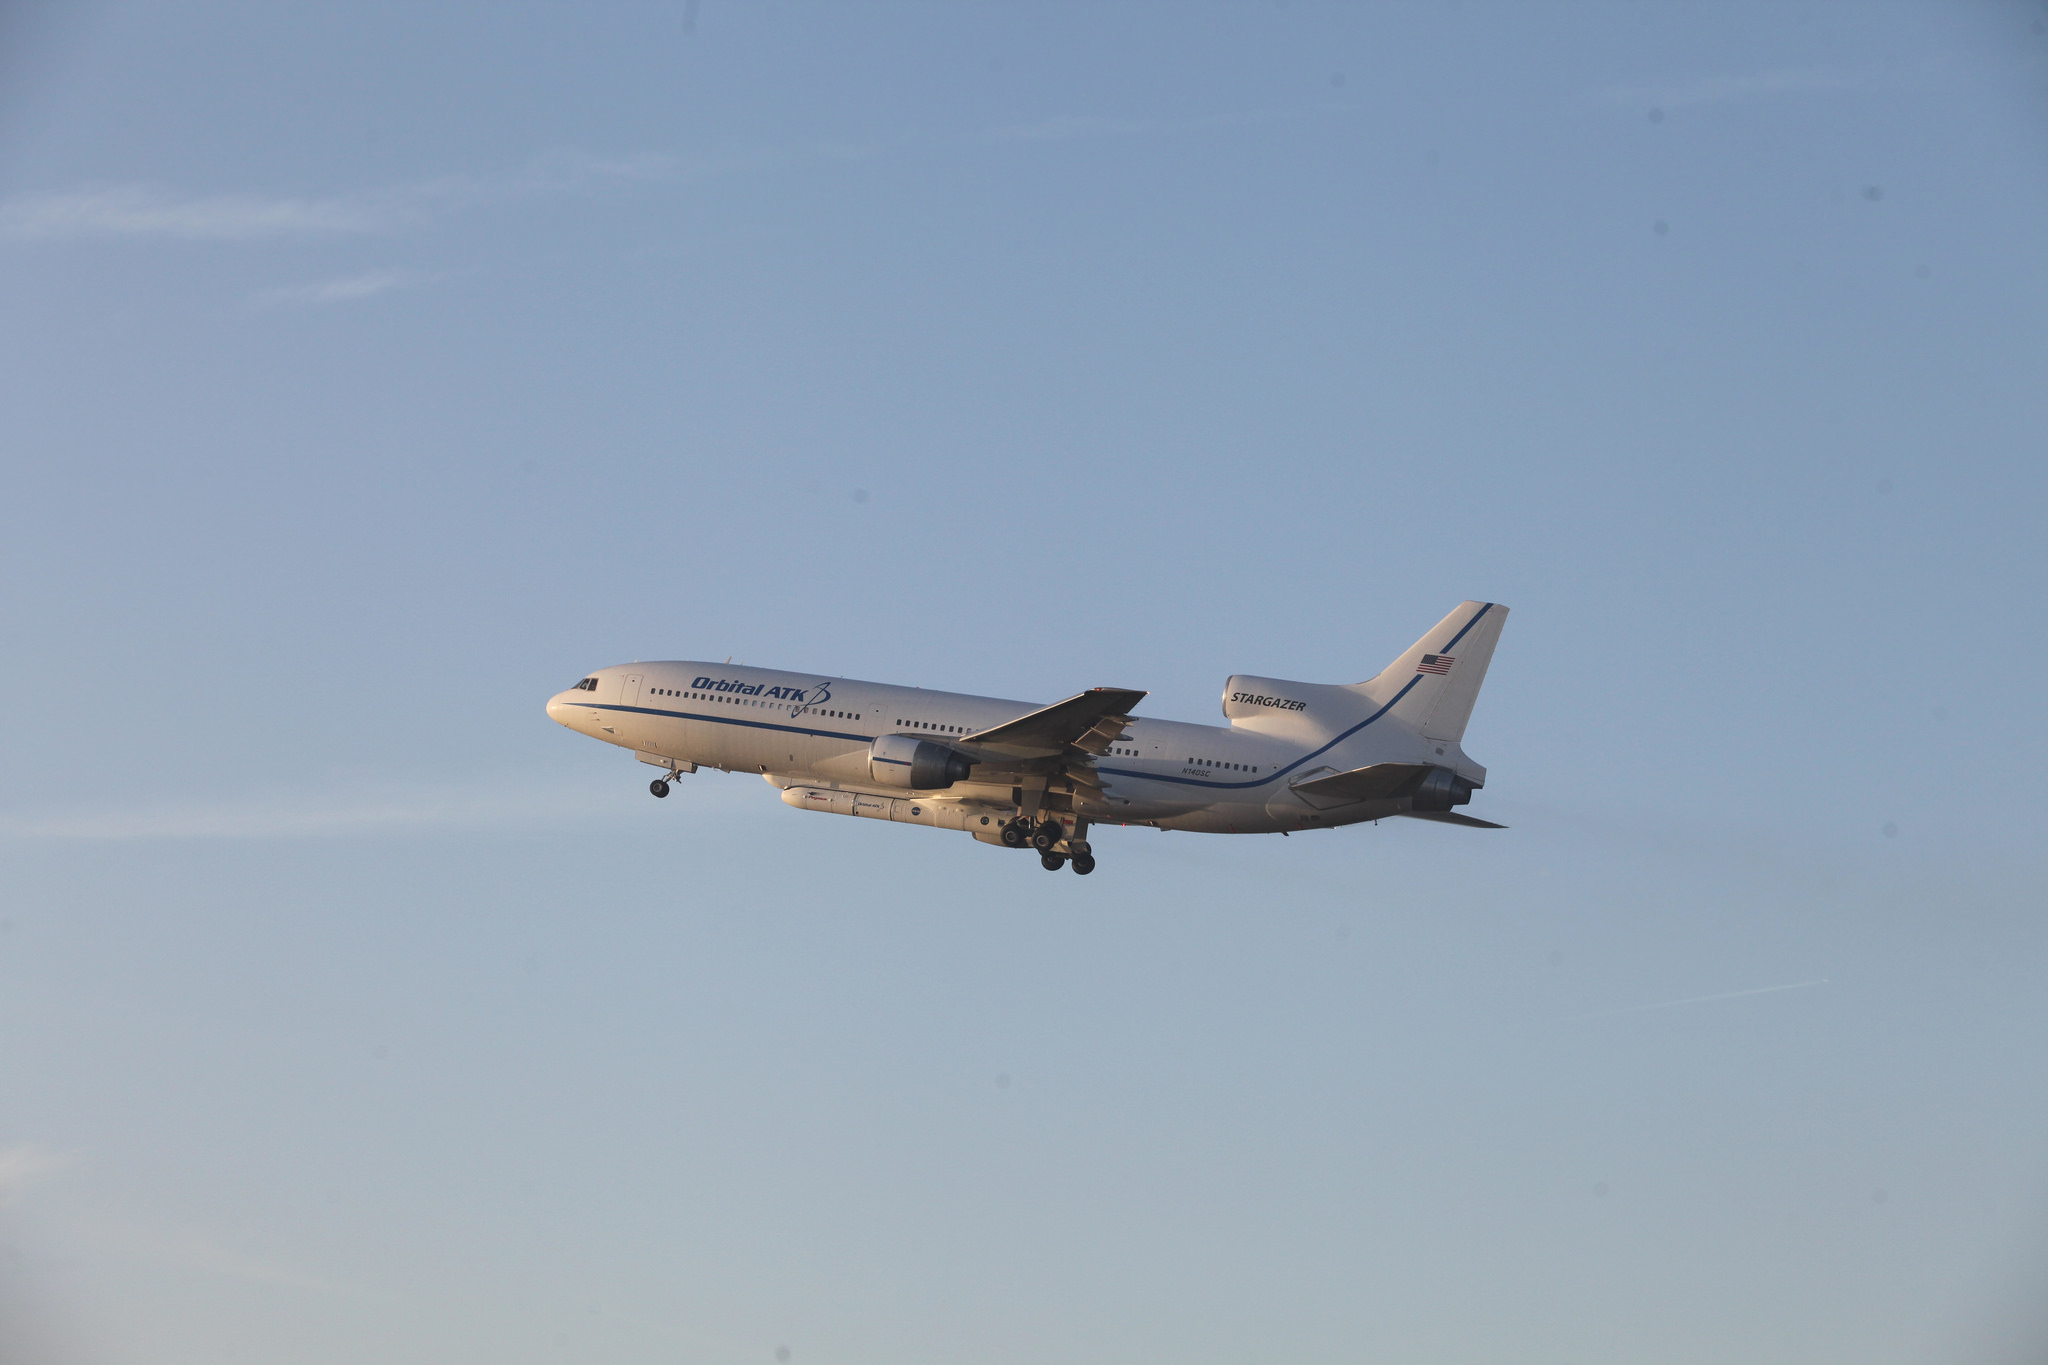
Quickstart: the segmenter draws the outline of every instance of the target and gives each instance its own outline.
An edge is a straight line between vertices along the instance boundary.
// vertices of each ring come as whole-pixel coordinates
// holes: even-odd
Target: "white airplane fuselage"
[[[666,778],[702,767],[760,774],[800,808],[966,830],[994,844],[1009,821],[1054,822],[1083,854],[1089,824],[1121,824],[1210,833],[1272,833],[1338,826],[1412,812],[1398,799],[1329,792],[1329,777],[1361,771],[1446,771],[1460,786],[1460,804],[1486,777],[1461,748],[1464,722],[1507,609],[1467,602],[1378,678],[1347,687],[1234,676],[1225,686],[1223,726],[1113,714],[1057,753],[1024,761],[1002,746],[1009,725],[1050,710],[1027,702],[739,665],[686,661],[638,663],[600,669],[546,703],[549,718],[668,771],[653,786],[664,795]],[[916,770],[935,785],[908,787],[907,768],[887,756],[913,749],[955,761],[950,773]],[[1455,687],[1453,648],[1472,664],[1468,687]],[[1430,718],[1447,705],[1460,712],[1437,725]],[[1144,694],[1098,692],[1134,701]],[[1468,633],[1491,613],[1477,639]],[[1443,652],[1422,653],[1435,638]]]

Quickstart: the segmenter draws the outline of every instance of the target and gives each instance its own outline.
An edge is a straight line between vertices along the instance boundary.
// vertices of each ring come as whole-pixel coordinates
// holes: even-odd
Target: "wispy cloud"
[[[312,1291],[330,1295],[355,1296],[365,1292],[361,1287],[332,1278],[305,1273],[238,1254],[204,1240],[191,1240],[164,1245],[135,1248],[200,1272],[251,1283]]]
[[[1865,88],[1875,83],[1871,73],[1817,66],[1771,68],[1747,73],[1724,74],[1665,82],[1652,82],[1610,87],[1599,92],[1600,98],[1613,103],[1653,106],[1670,109],[1728,103],[1785,95],[1829,92]]]
[[[347,197],[298,198],[239,193],[208,195],[181,194],[154,185],[94,185],[62,191],[14,196],[0,203],[0,235],[20,240],[141,237],[160,237],[191,241],[231,241],[273,237],[317,237],[374,232],[387,228],[387,218],[366,201]]]
[[[32,1144],[16,1144],[0,1148],[0,1203],[10,1202],[27,1185],[74,1164],[74,1154],[57,1152]]]
[[[330,304],[356,301],[394,290],[422,286],[443,277],[440,273],[386,267],[325,280],[273,289],[257,294],[251,302],[261,308],[285,306]]]
[[[1582,1021],[1679,1007],[1824,986],[1830,983],[1826,978],[1767,987],[1747,989],[1665,1001],[1601,1011],[1582,1016]]]
[[[367,1287],[336,1278],[307,1272],[225,1244],[235,1236],[224,1237],[209,1228],[193,1226],[188,1217],[165,1222],[139,1220],[130,1209],[114,1214],[73,1213],[68,1229],[90,1250],[168,1265],[187,1272],[262,1285],[296,1289],[337,1296],[362,1296],[374,1293]]]
[[[0,241],[49,242],[100,240],[164,240],[190,242],[308,241],[397,235],[449,216],[525,199],[593,192],[604,186],[626,186],[767,170],[810,162],[853,163],[896,151],[964,144],[995,145],[1166,135],[1338,113],[1337,107],[1317,105],[1165,119],[1069,115],[893,144],[826,141],[799,146],[742,148],[683,157],[660,153],[603,156],[579,152],[554,152],[497,175],[451,176],[330,195],[289,195],[248,191],[202,193],[146,182],[96,183],[0,198]],[[329,302],[358,297],[419,281],[374,281],[366,274],[355,281],[357,292],[281,295],[272,302]]]
[[[1313,117],[1337,111],[1333,105],[1303,105],[1281,108],[1244,110],[1192,117],[1153,119],[1082,115],[1056,115],[1029,123],[1001,125],[970,140],[993,143],[1028,143],[1103,138],[1168,135]]]
[[[73,1233],[83,1233],[90,1243],[114,1251],[176,1265],[195,1272],[251,1283],[311,1291],[324,1294],[357,1296],[368,1292],[360,1286],[334,1278],[313,1274],[225,1247],[218,1239],[197,1230],[168,1228],[139,1223],[127,1211],[111,1221],[74,1212],[66,1221]],[[0,1206],[11,1202],[27,1188],[78,1164],[79,1153],[56,1151],[29,1142],[0,1146]]]
[[[364,795],[336,800],[302,799],[289,794],[238,801],[18,817],[0,816],[0,839],[42,841],[119,841],[157,839],[255,839],[339,836],[397,828],[505,825],[561,818],[564,804],[559,798],[514,790],[486,791],[447,790],[386,796]]]
[[[613,157],[558,152],[501,175],[448,177],[329,196],[292,196],[247,192],[200,194],[147,183],[96,184],[13,196],[0,201],[0,237],[21,241],[154,238],[195,242],[229,242],[268,239],[319,239],[396,233],[439,217],[510,200],[575,192],[606,183],[647,183],[675,174],[680,165],[676,158],[654,154]]]

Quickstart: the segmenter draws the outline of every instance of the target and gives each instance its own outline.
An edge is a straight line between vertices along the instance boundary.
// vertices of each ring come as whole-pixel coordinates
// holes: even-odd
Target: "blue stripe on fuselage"
[[[806,735],[871,743],[874,736],[827,731],[799,726],[750,721],[735,717],[614,704],[574,703],[587,709],[648,715],[688,720],[702,721]]]

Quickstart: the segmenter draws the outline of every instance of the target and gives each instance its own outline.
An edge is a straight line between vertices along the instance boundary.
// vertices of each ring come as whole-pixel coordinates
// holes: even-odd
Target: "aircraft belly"
[[[1188,832],[1249,834],[1277,832],[1284,827],[1269,815],[1261,803],[1215,803],[1199,810],[1169,816],[1158,821],[1163,828]]]
[[[1149,819],[1199,810],[1212,804],[1212,795],[1200,789],[1115,775],[1105,780],[1103,799],[1089,802],[1091,815],[1107,820]]]
[[[841,783],[866,783],[870,781],[867,745],[821,738],[813,742],[813,756],[804,771],[822,780]]]
[[[687,757],[685,726],[680,719],[657,715],[628,713],[620,716],[619,737],[636,750],[655,752],[674,757]]]
[[[715,721],[696,721],[691,724],[694,732],[692,747],[699,753],[698,761],[709,766],[731,769],[739,765],[734,748],[734,740],[739,732],[737,727]]]
[[[719,755],[715,765],[731,771],[760,772],[770,770],[786,770],[794,765],[794,751],[784,740],[795,738],[755,724],[713,721],[704,725],[711,738],[710,748]]]
[[[630,718],[639,723],[625,732],[634,735],[636,749],[679,759],[692,760],[689,727],[681,718],[661,716],[639,716]]]

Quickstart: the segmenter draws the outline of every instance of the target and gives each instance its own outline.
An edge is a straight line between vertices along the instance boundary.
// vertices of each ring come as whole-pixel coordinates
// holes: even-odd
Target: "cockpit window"
[[[595,691],[597,687],[597,679],[594,677],[588,677],[576,684],[572,690],[576,690]]]

